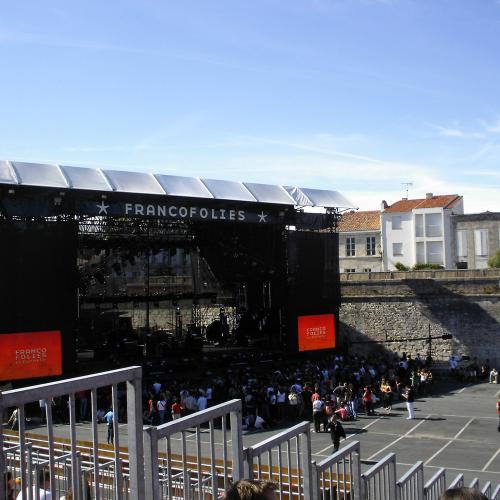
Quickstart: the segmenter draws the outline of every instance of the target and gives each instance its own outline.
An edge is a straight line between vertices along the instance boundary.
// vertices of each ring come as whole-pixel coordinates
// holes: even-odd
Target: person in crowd
[[[278,498],[277,493],[276,495],[277,486],[274,482],[261,480],[253,480],[243,479],[236,482],[224,493],[223,500],[277,500]]]
[[[158,400],[156,404],[157,412],[158,410],[159,425],[161,425],[165,423],[165,418],[167,407],[167,402],[164,394],[163,391],[160,395]]]
[[[408,415],[407,419],[415,419],[414,402],[414,391],[412,387],[408,384],[407,383],[405,392],[401,395],[406,399],[407,411],[408,409]]]
[[[390,413],[392,410],[392,402],[393,398],[391,385],[389,383],[384,376],[381,381],[380,389],[382,393],[383,406],[387,413]]]
[[[171,410],[172,420],[177,420],[177,419],[181,418],[182,411],[182,407],[179,401],[176,397],[174,397],[173,402],[171,406]]]
[[[40,469],[38,472],[38,485],[39,487],[38,492],[38,496],[39,500],[52,500],[52,496],[50,490],[50,472],[46,469]],[[17,494],[16,500],[22,500],[23,496],[23,492],[21,491]],[[33,498],[37,498],[36,493],[36,484],[33,488]]]
[[[4,475],[5,484],[6,492],[6,500],[14,500],[15,496],[15,488],[14,490],[15,481],[14,479],[11,471],[7,471]]]
[[[457,488],[452,488],[445,491],[439,498],[439,500],[488,500],[488,497],[475,488],[461,487]]]
[[[345,405],[345,403],[341,403],[340,407],[335,411],[335,413],[340,420],[345,421],[349,421],[349,414],[347,409]]]
[[[367,416],[375,414],[373,406],[373,402],[372,393],[369,387],[365,385],[362,398],[366,413]]]
[[[498,372],[495,367],[493,367],[490,372],[489,375],[489,383],[492,384],[497,384],[498,382]]]
[[[323,412],[324,402],[320,399],[314,399],[312,403],[312,407],[314,427],[315,432],[318,433],[320,432],[320,428],[322,420],[323,420]]]
[[[113,414],[113,410],[111,409],[105,414],[104,418],[107,425],[107,443],[109,444],[113,444],[114,440],[114,432],[113,423],[114,419]]]
[[[331,438],[334,450],[334,452],[338,451],[341,437],[346,438],[346,434],[343,427],[337,418],[338,417],[334,414],[331,418],[329,422],[329,426]]]
[[[206,397],[205,393],[206,392],[201,389],[199,391],[199,395],[197,401],[197,411],[201,411],[206,409],[208,405],[208,401]]]

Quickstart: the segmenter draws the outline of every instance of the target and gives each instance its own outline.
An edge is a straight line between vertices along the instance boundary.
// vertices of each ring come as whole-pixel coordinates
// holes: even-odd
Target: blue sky
[[[363,209],[379,209],[382,198],[393,203],[405,193],[401,183],[413,181],[409,197],[422,197],[426,192],[463,194],[466,212],[500,211],[500,0],[119,0],[25,1],[3,3],[0,19],[0,102],[3,118],[0,123],[0,158],[143,171],[339,190]]]

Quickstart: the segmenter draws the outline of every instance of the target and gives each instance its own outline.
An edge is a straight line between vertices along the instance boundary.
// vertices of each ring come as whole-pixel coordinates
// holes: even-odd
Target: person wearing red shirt
[[[173,404],[171,405],[172,417],[173,420],[179,419],[181,417],[181,413],[182,407],[180,403],[175,399]]]

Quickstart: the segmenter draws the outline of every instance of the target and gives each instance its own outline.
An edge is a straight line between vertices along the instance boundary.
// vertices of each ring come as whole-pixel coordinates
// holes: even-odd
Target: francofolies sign
[[[131,217],[144,217],[163,218],[175,220],[212,221],[267,224],[283,223],[283,217],[269,211],[261,210],[252,211],[235,207],[213,208],[201,205],[197,205],[162,203],[135,203],[114,202],[106,200],[98,201],[84,201],[79,203],[78,212],[90,215],[102,216]]]

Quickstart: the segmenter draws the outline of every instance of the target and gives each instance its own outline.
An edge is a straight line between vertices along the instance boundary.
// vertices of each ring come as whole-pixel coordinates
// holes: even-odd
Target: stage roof
[[[333,191],[296,187],[210,179],[103,169],[78,167],[54,164],[31,163],[0,160],[0,184],[68,189],[140,194],[162,195],[171,196],[277,204],[306,207],[321,207],[345,209],[352,209],[356,206],[337,191]]]

